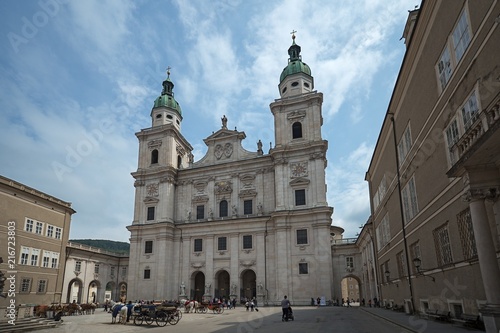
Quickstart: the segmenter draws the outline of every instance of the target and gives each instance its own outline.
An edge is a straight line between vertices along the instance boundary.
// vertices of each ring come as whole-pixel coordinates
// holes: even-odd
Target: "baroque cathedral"
[[[192,147],[182,134],[182,110],[173,93],[174,85],[168,74],[160,96],[155,100],[151,113],[152,126],[136,133],[139,143],[138,170],[133,172],[135,191],[134,221],[128,228],[131,234],[131,240],[128,280],[128,299],[188,299],[204,300],[223,297],[240,299],[256,297],[260,304],[275,304],[286,295],[295,304],[308,304],[319,295],[329,299],[333,296],[332,279],[331,227],[333,208],[327,204],[325,175],[327,143],[321,135],[323,94],[314,90],[314,81],[309,66],[300,58],[301,47],[295,43],[295,34],[288,50],[289,59],[280,76],[279,87],[280,97],[269,104],[274,120],[275,145],[266,155],[259,140],[256,152],[242,148],[245,132],[227,129],[227,118],[223,116],[221,129],[204,139],[207,149],[206,155],[198,161],[193,160]]]

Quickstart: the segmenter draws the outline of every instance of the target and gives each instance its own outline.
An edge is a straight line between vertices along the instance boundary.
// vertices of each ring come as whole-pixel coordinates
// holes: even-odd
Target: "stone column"
[[[473,227],[478,255],[480,269],[487,301],[486,305],[481,307],[480,311],[482,315],[487,333],[498,333],[500,329],[500,270],[496,256],[496,252],[495,247],[491,233],[490,222],[489,224],[485,203],[485,199],[497,199],[500,191],[494,188],[486,189],[470,189],[464,195],[464,200],[469,202]]]

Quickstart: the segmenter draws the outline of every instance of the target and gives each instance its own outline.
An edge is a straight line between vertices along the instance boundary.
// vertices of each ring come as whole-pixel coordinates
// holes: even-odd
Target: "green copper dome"
[[[300,73],[304,73],[311,76],[311,71],[309,66],[306,63],[302,62],[301,55],[300,56],[301,47],[295,43],[295,35],[292,35],[293,42],[288,51],[289,56],[290,56],[288,64],[283,70],[280,77],[280,83],[289,75]]]
[[[175,100],[173,91],[174,83],[170,80],[169,76],[170,72],[166,72],[168,73],[167,79],[163,83],[163,89],[161,95],[155,99],[153,108],[162,107],[167,107],[173,109],[178,112],[181,117],[182,115],[182,111],[179,103]]]

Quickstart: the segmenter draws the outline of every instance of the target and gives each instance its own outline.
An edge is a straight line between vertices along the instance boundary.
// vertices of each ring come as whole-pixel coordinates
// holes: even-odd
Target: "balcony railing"
[[[357,238],[344,238],[342,239],[337,239],[333,240],[333,244],[335,245],[339,245],[354,244],[356,243]]]
[[[498,100],[493,105],[493,106],[476,114],[473,119],[465,133],[459,139],[450,149],[453,161],[452,162],[458,161],[478,140],[486,132],[500,119],[500,100]]]

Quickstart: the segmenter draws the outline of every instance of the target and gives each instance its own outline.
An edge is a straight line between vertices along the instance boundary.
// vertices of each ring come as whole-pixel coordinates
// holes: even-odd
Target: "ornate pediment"
[[[151,204],[160,202],[159,201],[159,199],[157,198],[150,197],[146,197],[143,202],[146,204]]]
[[[256,190],[252,189],[244,189],[239,192],[239,197],[255,197],[257,194]]]
[[[310,180],[306,178],[300,177],[298,177],[289,182],[290,186],[294,187],[297,186],[307,186],[310,182]]]
[[[148,142],[148,148],[152,150],[152,149],[156,149],[160,147],[162,144],[162,140],[156,139],[158,140],[153,140]]]
[[[254,261],[256,260],[241,260],[240,263],[241,266],[248,267],[254,266],[256,262]]]
[[[209,198],[207,195],[196,195],[198,196],[194,196],[192,200],[193,203],[201,203],[208,202]]]
[[[230,181],[226,180],[224,181],[219,181],[215,183],[215,193],[217,194],[221,194],[232,193],[232,184]]]
[[[298,111],[293,111],[287,114],[287,119],[291,122],[302,121],[305,117],[306,115],[306,111],[302,110],[296,110]]]
[[[203,193],[208,183],[207,181],[203,180],[199,180],[194,182],[193,181],[193,186],[194,186],[198,193]]]
[[[205,266],[205,263],[201,262],[192,262],[191,264],[191,268],[192,267],[196,269],[199,269]]]
[[[249,188],[253,187],[253,183],[255,179],[255,175],[249,174],[245,174],[240,177],[240,179],[243,188]]]

